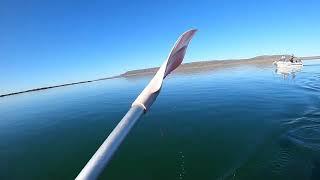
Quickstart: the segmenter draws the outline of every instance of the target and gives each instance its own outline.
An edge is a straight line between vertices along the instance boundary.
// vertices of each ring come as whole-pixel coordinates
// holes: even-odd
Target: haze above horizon
[[[191,28],[197,28],[199,31],[191,43],[184,62],[200,60],[245,58],[268,54],[289,54],[293,53],[298,56],[320,55],[319,37],[320,27],[318,21],[320,17],[320,1],[304,1],[274,0],[263,2],[241,1],[157,1],[84,1],[42,1],[38,0],[22,1],[0,1],[0,72],[1,94],[52,85],[94,79],[119,74],[129,70],[159,66],[166,58],[172,46],[180,34]]]

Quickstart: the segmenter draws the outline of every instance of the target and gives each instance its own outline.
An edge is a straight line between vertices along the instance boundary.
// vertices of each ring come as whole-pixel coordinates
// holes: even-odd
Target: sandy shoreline
[[[243,59],[218,60],[202,61],[192,62],[183,64],[175,70],[175,73],[182,74],[207,71],[222,69],[230,67],[242,66],[247,65],[251,66],[262,67],[272,66],[272,62],[279,59],[282,55],[272,55],[268,56],[258,56],[253,58]],[[156,68],[152,68],[136,70],[128,71],[120,75],[92,80],[69,83],[58,85],[44,87],[26,90],[24,91],[14,92],[0,95],[0,97],[3,97],[15,95],[31,92],[38,91],[55,88],[68,86],[87,83],[117,78],[135,78],[143,76],[149,76],[155,74],[159,67],[154,67]],[[306,57],[299,57],[303,60],[309,60],[320,59],[320,56],[310,56]],[[288,56],[290,55],[285,55]]]

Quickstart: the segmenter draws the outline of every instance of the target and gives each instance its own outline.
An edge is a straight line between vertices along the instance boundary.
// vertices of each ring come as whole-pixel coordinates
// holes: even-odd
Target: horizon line
[[[29,89],[21,91],[14,92],[2,94],[0,94],[0,98],[10,96],[27,93],[30,92],[45,90],[50,89],[61,87],[69,86],[74,85],[88,83],[100,81],[105,80],[118,78],[130,76],[135,76],[127,73],[141,71],[146,70],[150,70],[154,69],[159,68],[158,66],[156,67],[152,67],[148,68],[140,69],[129,70],[123,73],[116,75],[108,77],[100,78],[91,80],[87,80],[69,83],[64,83],[64,84],[48,86],[37,88]],[[194,61],[186,63],[182,63],[184,64],[188,64],[205,62],[214,61],[233,61],[242,60],[259,58],[264,57],[270,57],[287,55],[289,54],[282,54],[280,55],[261,55],[250,58],[232,59],[214,60]],[[313,56],[309,56],[297,57],[303,60],[307,60],[320,59],[320,56],[314,55]]]

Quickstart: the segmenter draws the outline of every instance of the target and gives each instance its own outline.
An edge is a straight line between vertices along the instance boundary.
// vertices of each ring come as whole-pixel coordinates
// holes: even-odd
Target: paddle
[[[114,129],[92,157],[76,178],[78,180],[97,179],[100,174],[108,163],[119,146],[131,129],[143,113],[147,111],[153,103],[158,95],[162,86],[162,83],[166,76],[179,66],[182,62],[188,45],[193,36],[196,32],[196,29],[192,29],[182,34],[175,44],[170,53],[167,60],[162,64],[157,72],[153,78],[133,103],[131,107],[127,113]]]

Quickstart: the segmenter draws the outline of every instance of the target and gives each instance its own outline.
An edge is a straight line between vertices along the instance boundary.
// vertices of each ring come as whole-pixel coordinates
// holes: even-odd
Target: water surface
[[[320,60],[315,61],[306,61],[302,70],[293,74],[279,74],[272,66],[261,67],[243,66],[210,71],[181,74],[174,74],[168,77],[157,100],[150,110],[137,124],[102,175],[101,179],[245,179],[320,179]],[[79,172],[126,112],[135,98],[149,81],[150,77],[142,78],[116,79],[53,89],[0,98],[0,179],[74,179]]]

